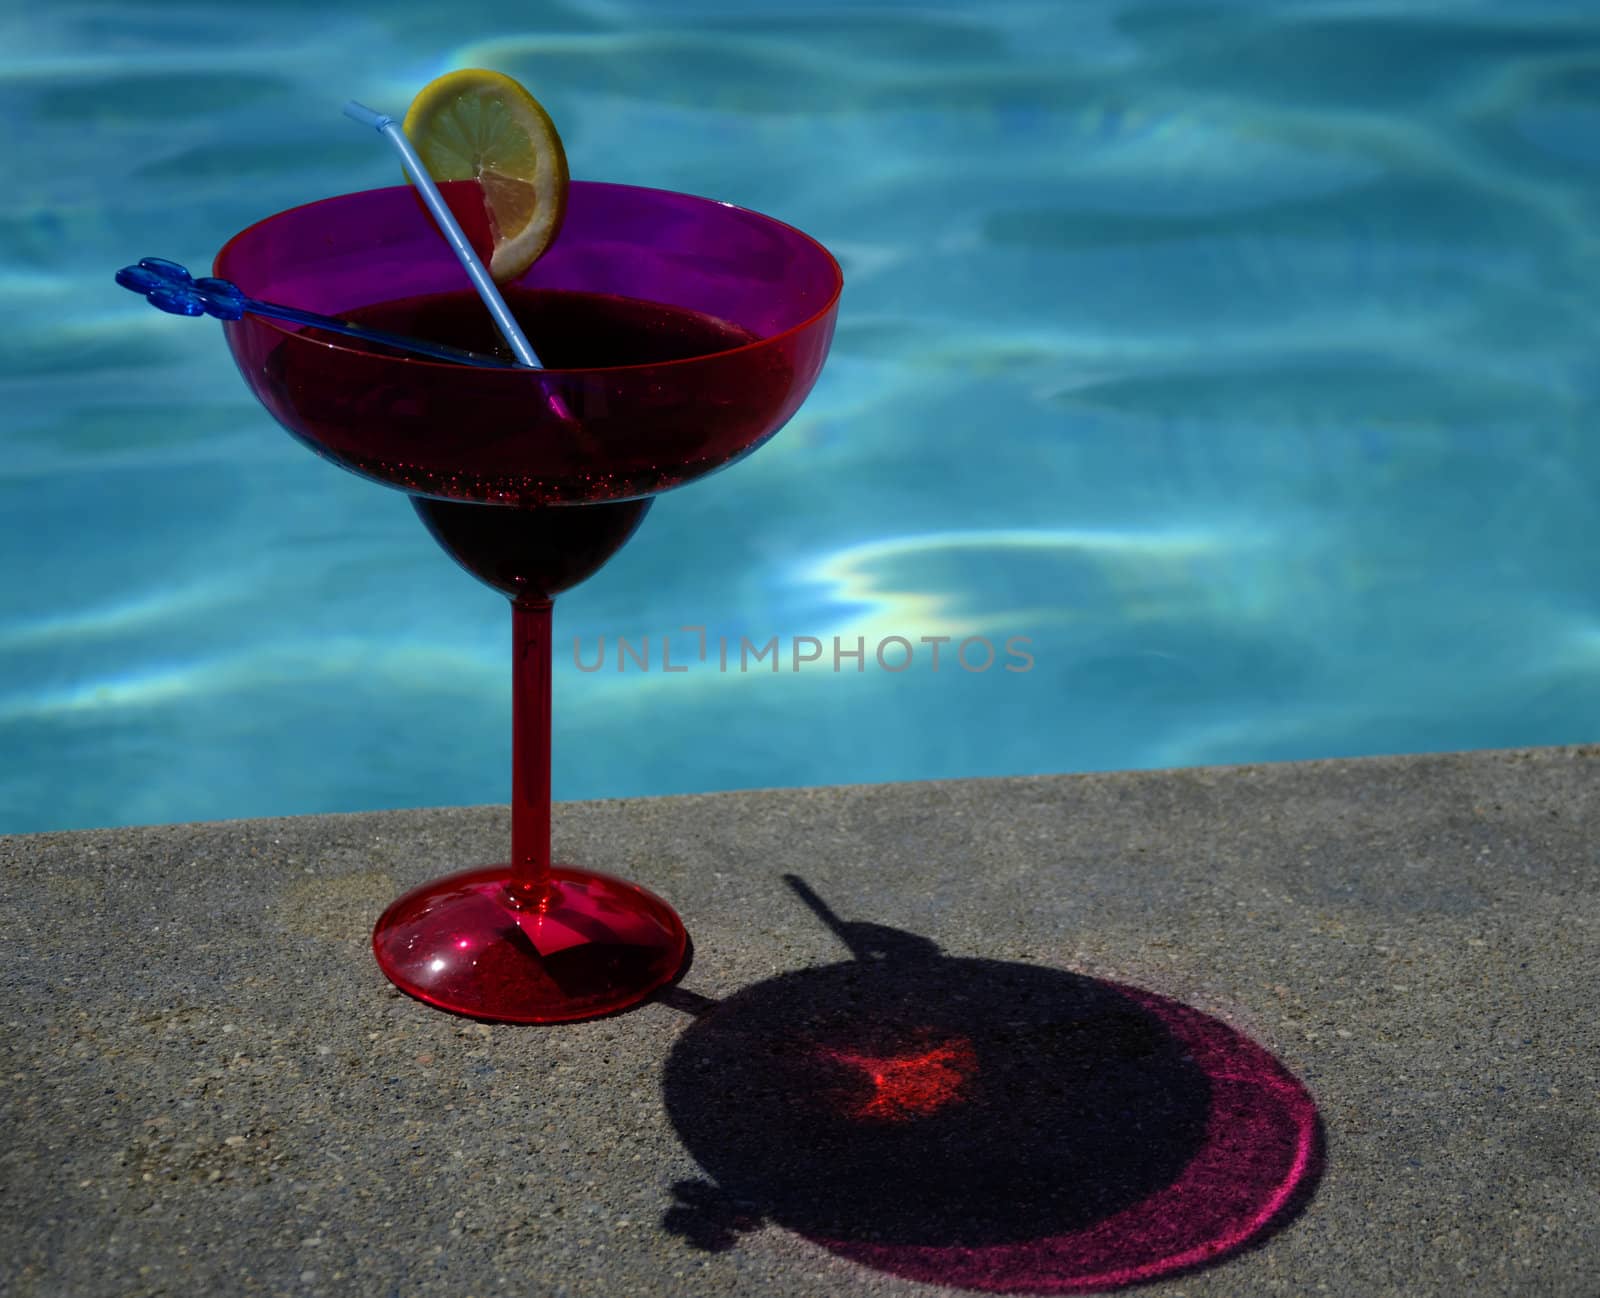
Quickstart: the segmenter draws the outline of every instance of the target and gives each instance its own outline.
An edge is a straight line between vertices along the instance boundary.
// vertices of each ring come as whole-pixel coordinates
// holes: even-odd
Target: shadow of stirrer
[[[703,1250],[729,1249],[741,1233],[770,1223],[790,1229],[853,1261],[907,1278],[996,1292],[1066,1293],[1120,1287],[1210,1264],[1262,1240],[1293,1217],[1313,1193],[1323,1162],[1321,1126],[1309,1092],[1265,1050],[1214,1018],[1152,993],[1033,965],[947,956],[922,936],[876,924],[842,921],[798,876],[784,879],[851,952],[851,960],[774,977],[718,1003],[675,986],[657,998],[696,1016],[665,1064],[663,1085],[669,1117],[710,1179],[680,1183],[662,1224]]]

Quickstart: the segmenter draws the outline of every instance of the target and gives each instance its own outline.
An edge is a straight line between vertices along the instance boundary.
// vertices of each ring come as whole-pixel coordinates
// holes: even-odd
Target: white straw
[[[395,119],[352,101],[344,106],[345,115],[362,124],[373,127],[388,138],[399,153],[422,198],[469,276],[519,363],[527,367],[541,367],[541,363],[519,327],[489,274],[446,204],[436,185]]]

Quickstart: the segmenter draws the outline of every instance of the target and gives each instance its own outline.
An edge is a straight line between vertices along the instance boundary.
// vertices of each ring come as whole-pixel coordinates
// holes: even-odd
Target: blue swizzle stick
[[[135,266],[126,267],[116,273],[116,282],[129,290],[143,294],[151,304],[168,313],[193,317],[209,315],[222,320],[237,320],[247,313],[309,326],[433,359],[488,368],[519,368],[498,358],[416,338],[374,329],[344,320],[248,297],[229,281],[210,277],[196,279],[180,264],[160,258],[144,258]]]

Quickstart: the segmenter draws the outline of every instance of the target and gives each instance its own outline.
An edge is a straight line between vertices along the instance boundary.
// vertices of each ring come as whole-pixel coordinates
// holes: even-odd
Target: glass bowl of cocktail
[[[595,573],[633,534],[657,494],[732,464],[768,439],[795,413],[816,380],[830,343],[843,277],[823,246],[785,223],[712,199],[618,184],[570,182],[558,234],[533,264],[499,288],[540,360],[540,368],[453,363],[249,312],[224,323],[228,344],[249,386],[276,421],[322,457],[409,495],[425,526],[461,566],[512,601],[514,742],[511,860],[441,877],[402,896],[379,918],[372,941],[382,971],[405,992],[444,1009],[486,1019],[548,1023],[593,1017],[632,1005],[675,977],[686,954],[686,929],[668,904],[642,885],[550,859],[551,610],[553,598]],[[484,354],[501,344],[494,322],[411,185],[328,198],[269,217],[232,238],[216,258],[214,275],[254,298]],[[476,241],[487,236],[479,181],[445,184],[445,197]]]

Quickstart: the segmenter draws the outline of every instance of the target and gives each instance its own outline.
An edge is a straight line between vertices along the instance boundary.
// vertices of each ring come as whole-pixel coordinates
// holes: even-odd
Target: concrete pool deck
[[[851,1248],[825,1226],[827,1185],[803,1205],[784,1169],[811,1151],[768,1149],[770,1202],[720,1198],[706,1163],[739,1168],[739,1107],[696,1109],[715,1052],[743,1068],[742,1037],[699,1033],[731,998],[754,1013],[757,985],[850,956],[782,878],[797,874],[846,921],[902,930],[849,930],[927,961],[934,941],[966,983],[920,972],[948,1037],[953,986],[1058,987],[1080,999],[1107,985],[1145,989],[1275,1060],[1315,1100],[1326,1157],[1288,1216],[1252,1246],[1142,1288],[1147,1294],[1588,1295],[1600,1270],[1600,1039],[1594,1007],[1600,940],[1600,747],[1259,766],[744,793],[558,806],[556,855],[646,883],[678,907],[696,942],[692,967],[666,998],[602,1021],[543,1029],[479,1024],[434,1011],[390,989],[371,960],[367,934],[386,902],[427,876],[502,858],[509,830],[505,808],[428,810],[0,837],[0,1024],[0,1292],[17,1295],[336,1294],[823,1295],[971,1293],[974,1258],[994,1257],[996,1284],[1071,1289],[1083,1251],[1035,1252],[1030,1273],[1013,1265],[1037,1235],[1087,1240],[1092,1220],[1025,1200],[983,1203],[917,1199],[940,1151],[903,1135],[943,1100],[904,1098],[880,1179],[858,1166],[845,1193],[876,1195],[885,1211]],[[1079,1038],[1065,1097],[1092,1089],[1091,1066],[1154,1068],[1160,1033],[1122,1011],[1120,1056]],[[970,1006],[987,1065],[1016,1073],[1029,1042],[999,1060],[990,1027],[1015,1017],[1011,991]],[[1153,1143],[1194,1148],[1172,1092],[1154,1106]],[[922,1074],[949,1094],[979,1084],[970,1053]],[[945,1247],[960,1288],[926,1282],[927,1248]],[[747,1071],[748,1111],[781,1116],[779,1108]]]

